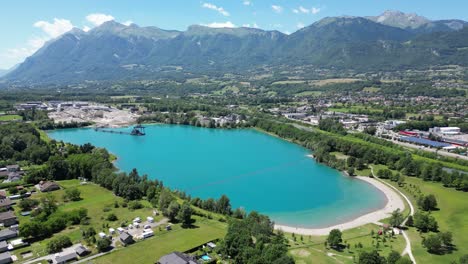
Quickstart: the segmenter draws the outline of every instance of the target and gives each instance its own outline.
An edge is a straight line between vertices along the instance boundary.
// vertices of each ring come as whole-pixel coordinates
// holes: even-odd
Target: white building
[[[456,135],[460,134],[461,131],[459,127],[435,127],[431,129],[430,128],[430,133],[431,132],[444,135]]]

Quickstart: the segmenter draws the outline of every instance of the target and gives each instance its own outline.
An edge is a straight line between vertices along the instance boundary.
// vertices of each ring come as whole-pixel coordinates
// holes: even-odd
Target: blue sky
[[[72,27],[87,29],[94,27],[107,20],[112,19],[124,23],[132,22],[142,26],[157,26],[164,29],[185,30],[189,25],[200,24],[215,26],[248,26],[291,33],[299,28],[310,24],[324,17],[344,15],[362,16],[377,15],[388,9],[418,14],[433,19],[454,18],[468,20],[468,1],[461,0],[311,0],[205,0],[60,0],[16,0],[2,2],[0,12],[0,69],[6,69],[22,61],[40,47],[46,41],[58,36]]]

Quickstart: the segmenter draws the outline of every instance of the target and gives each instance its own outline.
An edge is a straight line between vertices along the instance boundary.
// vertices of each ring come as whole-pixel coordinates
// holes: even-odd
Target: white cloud
[[[37,21],[33,26],[41,29],[50,37],[55,38],[72,29],[73,27],[72,23],[69,20],[63,19],[54,18],[54,20],[52,23],[45,21]]]
[[[301,7],[300,5],[299,10],[301,13],[305,13],[307,14],[311,11],[309,9],[305,8],[302,6]]]
[[[129,26],[134,23],[133,22],[132,20],[128,20],[122,23],[122,24],[126,26]]]
[[[243,3],[243,5],[249,6],[252,5],[252,2],[248,0],[244,0]]]
[[[298,29],[304,28],[305,26],[302,22],[298,22],[300,23],[296,23],[298,24],[296,25]]]
[[[218,12],[224,16],[230,16],[229,12],[227,12],[224,8],[216,6],[216,5],[209,3],[203,3],[202,7],[205,8],[217,11]]]
[[[83,31],[87,32],[92,29],[88,26],[84,26],[83,29]]]
[[[256,23],[250,24],[249,23],[241,25],[244,27],[253,28],[259,28],[258,24]]]
[[[272,5],[271,8],[272,8],[274,12],[279,13],[281,13],[283,11],[283,7],[282,7],[278,5]]]
[[[214,28],[233,28],[238,27],[230,21],[226,21],[228,22],[215,22],[208,24],[202,24],[202,25]]]
[[[94,13],[92,14],[88,14],[90,15],[86,16],[86,20],[93,24],[94,26],[98,26],[108,21],[114,20],[114,17],[110,15],[99,13]]]
[[[298,14],[300,13],[305,14],[314,14],[314,15],[320,12],[322,10],[319,8],[313,7],[310,9],[306,8],[302,6],[300,6],[297,8],[292,9],[292,12]]]

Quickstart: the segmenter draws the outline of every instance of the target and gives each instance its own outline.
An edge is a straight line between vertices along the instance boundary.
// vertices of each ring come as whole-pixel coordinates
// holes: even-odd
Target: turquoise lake
[[[90,128],[57,130],[47,133],[54,139],[77,144],[91,143],[96,146],[105,148],[117,156],[116,166],[127,173],[136,167],[140,174],[146,174],[151,178],[162,180],[166,186],[185,191],[193,197],[210,198],[218,198],[224,193],[231,199],[232,208],[242,207],[249,211],[255,210],[268,215],[277,223],[290,226],[315,228],[329,226],[347,221],[384,206],[386,198],[380,191],[368,183],[342,175],[339,171],[318,163],[313,159],[307,156],[310,151],[295,144],[254,130],[224,130],[172,125],[148,125],[146,129],[146,136],[139,137],[127,135],[98,132]],[[120,128],[114,130],[130,131],[130,128]]]

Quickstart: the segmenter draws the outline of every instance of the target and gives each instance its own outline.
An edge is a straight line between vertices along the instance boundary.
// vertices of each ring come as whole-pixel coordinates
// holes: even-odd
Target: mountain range
[[[6,82],[35,83],[63,83],[95,80],[155,79],[168,72],[175,71],[213,75],[222,75],[227,72],[242,72],[267,65],[272,67],[281,65],[291,66],[312,65],[318,68],[331,67],[360,71],[375,70],[388,70],[410,68],[425,68],[435,65],[456,64],[468,67],[468,23],[461,20],[443,20],[433,21],[420,16],[394,11],[386,11],[382,15],[373,17],[327,17],[289,35],[276,31],[269,31],[253,28],[213,28],[197,25],[189,27],[186,31],[166,30],[155,27],[140,27],[134,24],[127,26],[111,20],[87,32],[75,28],[59,37],[50,41],[3,78]]]

